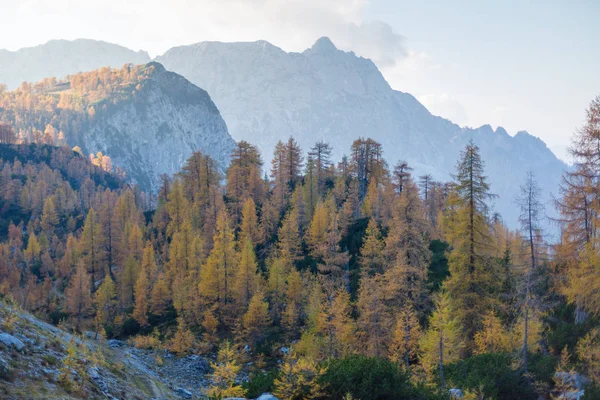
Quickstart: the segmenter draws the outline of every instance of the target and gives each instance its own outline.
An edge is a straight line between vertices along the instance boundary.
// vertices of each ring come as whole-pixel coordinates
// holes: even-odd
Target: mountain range
[[[514,201],[527,171],[536,173],[545,200],[549,200],[552,192],[556,192],[561,174],[566,167],[541,140],[524,131],[511,136],[501,126],[494,130],[489,124],[476,128],[461,127],[446,119],[433,115],[411,94],[392,89],[372,61],[338,49],[328,38],[321,38],[310,48],[301,53],[287,52],[265,41],[241,43],[206,42],[173,48],[154,60],[167,69],[181,75],[197,86],[207,91],[219,110],[234,140],[246,140],[259,146],[266,161],[270,160],[276,142],[294,136],[305,152],[317,141],[324,140],[333,144],[335,160],[348,153],[353,140],[359,137],[370,137],[382,143],[386,160],[391,166],[400,160],[407,161],[414,169],[414,175],[429,174],[439,180],[449,180],[464,146],[472,140],[480,147],[493,192],[499,195],[494,208],[501,213],[510,226],[515,226],[518,216]],[[0,52],[0,82],[5,81],[12,89],[21,81],[39,80],[41,76],[62,76],[82,70],[128,62],[137,63],[150,61],[147,54],[128,50],[120,46],[86,40],[71,41],[52,41],[44,45],[12,52]],[[102,147],[110,154],[108,136]],[[174,144],[167,150],[177,152],[178,144]],[[175,140],[179,133],[176,129],[170,137]],[[45,62],[48,57],[61,62]],[[8,64],[3,60],[18,60]],[[132,123],[128,129],[136,130]]]

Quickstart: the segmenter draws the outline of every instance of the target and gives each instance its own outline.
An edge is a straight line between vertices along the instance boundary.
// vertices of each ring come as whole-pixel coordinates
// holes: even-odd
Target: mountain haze
[[[136,52],[119,45],[90,39],[78,39],[73,41],[63,40],[51,40],[44,44],[33,47],[23,48],[13,52],[5,50],[0,50],[0,83],[5,83],[10,90],[18,87],[23,81],[30,82],[36,82],[48,77],[55,77],[60,78],[70,74],[94,70],[105,66],[120,68],[124,63],[144,64],[152,60],[147,53],[143,51]]]

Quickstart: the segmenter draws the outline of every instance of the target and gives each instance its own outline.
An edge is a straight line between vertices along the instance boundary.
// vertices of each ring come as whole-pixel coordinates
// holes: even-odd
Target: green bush
[[[538,381],[542,381],[551,384],[553,380],[554,375],[558,362],[558,358],[554,356],[550,355],[546,355],[539,353],[537,353],[529,356],[529,366],[528,370],[534,377]]]
[[[439,290],[443,282],[449,275],[448,259],[446,253],[449,247],[448,243],[438,240],[432,240],[429,245],[429,249],[432,253],[431,261],[428,270],[428,285],[433,293]]]
[[[127,318],[123,323],[121,329],[121,335],[124,337],[134,336],[134,335],[138,334],[140,330],[140,326],[138,322],[133,318]]]
[[[377,357],[368,357],[357,355],[353,355],[345,358],[328,360],[325,365],[326,371],[320,380],[325,389],[327,399],[342,400],[349,392],[355,399],[366,400],[429,399],[439,398],[423,388],[414,387],[409,381],[409,376],[395,364],[386,359]]]
[[[596,385],[591,384],[586,387],[585,388],[584,397],[583,395],[582,400],[596,400],[600,399],[600,387]]]
[[[486,399],[508,400],[523,399],[536,399],[537,397],[528,381],[518,372],[512,369],[514,360],[511,355],[503,353],[486,354],[476,355],[464,360],[446,366],[444,370],[446,382],[454,387],[460,388],[464,391],[474,391],[481,388]]]
[[[575,306],[561,302],[550,312],[546,319],[549,329],[547,335],[548,346],[557,357],[566,345],[570,353],[573,354],[575,353],[574,349],[578,340],[585,336],[590,330],[600,322],[597,318],[589,316],[583,323],[575,323]]]
[[[255,398],[259,397],[262,393],[269,392],[273,392],[274,382],[278,374],[277,369],[273,369],[268,372],[264,373],[257,373],[251,374],[249,381],[245,382],[242,386],[246,391],[246,397],[251,398]]]

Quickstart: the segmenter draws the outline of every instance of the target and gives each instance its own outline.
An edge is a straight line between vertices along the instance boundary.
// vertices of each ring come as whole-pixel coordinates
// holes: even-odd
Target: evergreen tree
[[[416,313],[410,306],[406,306],[401,309],[397,319],[390,347],[390,359],[408,369],[411,362],[417,359],[419,348],[419,341],[421,340],[422,332]]]
[[[444,364],[458,360],[460,350],[462,346],[461,329],[459,322],[453,315],[449,293],[442,292],[436,300],[435,310],[429,319],[428,329],[422,339],[421,344],[422,353],[421,362],[426,372],[431,372],[433,368],[437,366],[439,370],[440,388],[445,389]]]
[[[390,229],[386,241],[385,251],[387,262],[390,267],[386,272],[388,279],[397,289],[398,300],[403,304],[410,304],[421,315],[426,307],[427,299],[426,281],[428,269],[431,259],[431,253],[425,233],[427,229],[423,211],[423,204],[418,195],[418,191],[413,181],[408,177],[403,184],[403,188],[394,207],[393,217],[390,223]]]
[[[294,262],[298,261],[301,257],[301,247],[298,224],[298,215],[295,209],[294,209],[287,213],[283,220],[280,228],[278,231],[278,237],[277,248],[280,256],[288,258]]]
[[[92,207],[88,212],[85,222],[80,242],[82,260],[89,270],[91,282],[93,283],[98,278],[98,274],[101,272],[104,262],[104,245],[103,240],[102,227],[99,221],[96,213]]]
[[[149,308],[150,286],[150,280],[148,270],[148,259],[147,250],[152,248],[146,247],[144,254],[144,259],[141,264],[139,274],[134,289],[135,304],[133,312],[133,318],[142,326],[148,325],[147,315]]]
[[[475,347],[474,354],[494,353],[510,351],[510,338],[507,334],[507,328],[503,325],[501,320],[491,311],[483,318],[483,327],[480,331],[476,332],[474,337]]]
[[[253,295],[248,307],[247,312],[243,315],[242,322],[244,330],[244,335],[246,342],[252,346],[256,346],[266,335],[266,331],[270,323],[270,318],[268,312],[268,304],[265,300],[262,292],[258,291]]]
[[[385,263],[383,255],[384,245],[378,225],[375,219],[370,219],[363,240],[363,244],[360,251],[361,257],[360,261],[361,263],[361,274],[364,276],[372,276],[378,273],[383,273],[383,270]]]
[[[591,379],[596,385],[600,385],[600,328],[594,328],[587,333],[584,337],[577,342],[576,350],[577,356],[583,363]]]
[[[252,297],[259,289],[261,280],[255,255],[250,239],[246,238],[241,250],[238,269],[238,273],[235,279],[236,295],[236,302],[241,305],[243,310],[247,307]]]
[[[454,190],[456,195],[452,197],[450,207],[454,214],[448,213],[446,220],[446,238],[453,247],[449,257],[450,278],[445,283],[450,295],[456,315],[462,321],[468,338],[472,339],[475,332],[481,325],[483,317],[495,301],[498,289],[502,285],[501,277],[496,270],[496,266],[488,255],[491,241],[490,232],[487,222],[488,207],[487,202],[492,196],[484,172],[484,165],[479,154],[479,148],[471,142],[462,153],[458,164]]]
[[[325,182],[327,178],[328,171],[331,166],[331,158],[332,148],[330,144],[323,141],[318,141],[311,149],[309,153],[310,158],[314,164],[314,174],[316,179],[318,194],[321,198],[325,193]]]
[[[238,263],[238,257],[236,256],[234,234],[226,211],[221,211],[217,219],[216,233],[214,240],[214,246],[205,264],[200,271],[200,277],[199,290],[201,294],[207,301],[217,303],[220,308],[226,307],[233,301],[235,288],[234,279],[237,273]],[[220,311],[225,312],[222,308]]]
[[[242,211],[249,198],[261,205],[264,199],[264,186],[260,177],[260,170],[262,163],[260,153],[257,147],[245,141],[239,141],[231,154],[231,162],[226,174],[227,180],[227,194],[230,199],[230,205],[235,223],[238,224],[242,218]]]
[[[76,322],[75,328],[79,330],[80,324],[82,319],[89,314],[92,308],[92,302],[90,286],[90,278],[83,263],[79,263],[75,274],[72,278],[69,285],[65,291],[66,301],[66,310],[75,318]]]
[[[540,199],[540,190],[533,173],[528,172],[525,184],[521,186],[521,195],[517,200],[520,210],[520,226],[525,245],[524,254],[528,259],[524,265],[520,287],[520,302],[524,324],[524,329],[522,341],[522,365],[526,373],[528,369],[528,359],[529,327],[530,321],[538,312],[542,311],[542,299],[539,289],[539,265],[542,261],[543,250],[544,246],[541,222],[543,211],[543,205]]]
[[[245,391],[241,386],[236,383],[238,374],[241,368],[236,361],[235,353],[229,342],[225,342],[219,350],[216,363],[212,363],[213,372],[211,375],[212,384],[207,391],[207,395],[212,399],[235,398],[239,398],[245,396]]]
[[[193,349],[195,339],[193,334],[186,326],[184,320],[180,317],[177,321],[177,330],[175,334],[168,343],[167,346],[170,351],[180,356],[187,354]]]
[[[298,357],[295,352],[290,351],[280,369],[279,374],[274,383],[275,388],[274,393],[278,398],[289,400],[309,400],[323,397],[323,388],[319,381],[321,377],[325,372],[323,368],[319,367],[315,361],[305,357]]]
[[[112,326],[115,318],[117,302],[115,285],[110,276],[111,275],[107,275],[94,295],[94,303],[96,310],[96,324],[98,329],[105,325]]]
[[[360,343],[363,345],[363,354],[371,356],[384,356],[387,352],[389,342],[389,338],[393,323],[385,305],[383,289],[385,282],[382,275],[376,275],[372,277],[362,277],[361,284],[358,295],[357,307],[359,315],[357,323],[358,323]]]
[[[244,243],[248,237],[251,241],[253,246],[255,246],[259,243],[261,239],[261,235],[260,228],[258,222],[258,218],[256,212],[256,206],[254,200],[251,198],[247,198],[243,205],[242,214],[242,220],[239,235],[238,235],[240,243]]]
[[[153,286],[149,303],[150,307],[150,313],[157,315],[161,315],[165,313],[171,304],[172,299],[167,280],[164,274],[160,273],[157,278],[155,285]]]
[[[55,206],[53,197],[51,196],[46,199],[44,203],[43,211],[41,221],[41,225],[43,230],[48,233],[52,233],[54,229],[58,226],[59,222],[60,222],[58,214]]]

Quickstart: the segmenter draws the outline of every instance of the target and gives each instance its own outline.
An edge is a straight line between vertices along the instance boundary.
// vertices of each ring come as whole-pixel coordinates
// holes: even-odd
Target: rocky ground
[[[8,400],[25,399],[144,399],[202,399],[205,388],[209,385],[210,362],[197,354],[179,358],[164,350],[158,351],[137,349],[119,340],[97,340],[94,332],[76,337],[27,313],[8,306],[0,301],[0,398]],[[274,400],[273,396],[265,395],[260,400]]]

